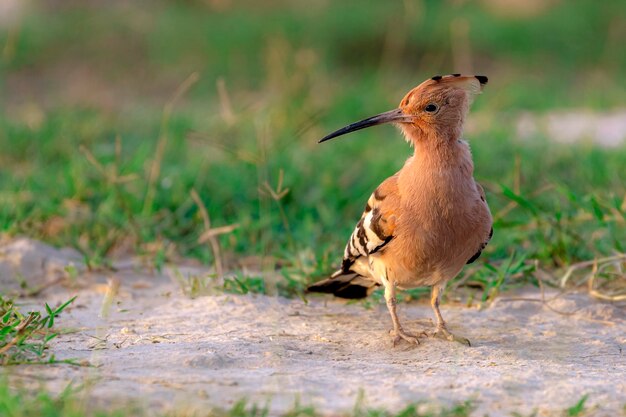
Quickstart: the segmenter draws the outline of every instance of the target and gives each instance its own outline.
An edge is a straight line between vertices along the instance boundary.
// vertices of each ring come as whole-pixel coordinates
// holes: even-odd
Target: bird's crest
[[[481,75],[471,75],[452,74],[444,76],[437,75],[423,82],[408,93],[407,94],[401,103],[408,103],[408,100],[414,93],[424,91],[429,91],[444,90],[448,88],[460,88],[464,90],[468,93],[468,98],[471,103],[476,95],[480,94],[488,81],[488,77]]]

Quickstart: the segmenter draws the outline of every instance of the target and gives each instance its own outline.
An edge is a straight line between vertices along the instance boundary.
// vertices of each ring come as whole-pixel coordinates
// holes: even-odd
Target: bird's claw
[[[454,334],[449,331],[444,327],[440,327],[434,332],[433,337],[439,338],[444,340],[457,342],[471,347],[471,343],[468,339]]]
[[[405,340],[411,344],[419,345],[420,343],[418,337],[406,332],[402,329],[397,330],[391,330],[389,335],[393,336],[393,347],[397,347],[396,346],[401,340]],[[426,333],[422,331],[421,335],[426,335]]]

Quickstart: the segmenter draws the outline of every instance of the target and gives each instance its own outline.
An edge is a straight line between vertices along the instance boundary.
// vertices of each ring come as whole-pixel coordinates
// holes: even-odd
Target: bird
[[[430,302],[436,318],[436,328],[432,336],[471,345],[468,339],[450,332],[439,308],[441,295],[446,283],[456,276],[466,264],[472,263],[480,256],[493,234],[493,222],[483,187],[473,178],[474,166],[469,145],[462,137],[463,126],[471,103],[488,82],[487,76],[452,74],[444,76],[438,75],[426,80],[408,92],[401,101],[398,108],[362,120],[337,130],[322,138],[319,143],[359,130],[387,123],[396,124],[414,151],[398,172],[383,181],[370,196],[360,219],[350,237],[344,251],[341,267],[329,277],[307,287],[306,292],[331,293],[340,298],[359,299],[367,297],[378,287],[383,286],[386,305],[394,328],[390,331],[394,347],[402,340],[415,344],[420,344],[418,336],[404,330],[397,316],[397,290],[431,286]]]

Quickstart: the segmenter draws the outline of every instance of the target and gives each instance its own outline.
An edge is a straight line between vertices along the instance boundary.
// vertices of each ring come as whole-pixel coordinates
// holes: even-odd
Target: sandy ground
[[[481,311],[449,303],[442,308],[452,330],[471,339],[472,347],[426,337],[418,347],[402,343],[393,349],[389,335],[390,320],[383,304],[369,309],[324,297],[310,297],[308,304],[301,300],[257,295],[216,295],[191,299],[181,293],[180,284],[168,276],[129,271],[114,274],[122,284],[106,318],[101,316],[107,276],[87,276],[90,284],[75,290],[54,286],[35,299],[24,300],[27,304],[59,303],[76,294],[77,300],[59,320],[63,327],[77,330],[59,337],[51,347],[56,357],[90,361],[95,367],[55,366],[22,366],[3,369],[16,381],[43,381],[52,391],[61,391],[69,382],[86,387],[83,393],[101,404],[128,399],[154,409],[228,407],[242,397],[262,405],[269,404],[273,415],[292,408],[297,399],[326,413],[350,412],[362,392],[366,406],[397,410],[410,402],[425,401],[436,406],[448,406],[471,398],[477,408],[472,415],[509,416],[514,411],[528,415],[535,409],[538,416],[559,415],[586,394],[594,415],[622,416],[626,400],[626,306],[600,303],[581,293],[564,294],[551,301],[550,307],[569,314],[557,314],[541,304],[539,292],[533,289],[503,296]],[[401,304],[399,313],[407,329],[432,331],[432,312],[426,303]]]

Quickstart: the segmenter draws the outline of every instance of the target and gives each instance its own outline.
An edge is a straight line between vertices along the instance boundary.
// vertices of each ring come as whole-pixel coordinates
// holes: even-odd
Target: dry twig
[[[156,182],[160,174],[161,165],[168,139],[167,130],[174,107],[182,96],[199,80],[199,74],[195,71],[184,81],[179,86],[171,98],[164,107],[161,124],[160,135],[156,150],[154,159],[151,166],[148,181],[146,195],[144,201],[143,214],[146,215],[151,211],[156,191]]]
[[[215,271],[218,277],[223,276],[223,267],[221,255],[221,250],[218,238],[217,237],[222,234],[230,233],[238,227],[238,224],[223,226],[215,228],[211,228],[211,223],[208,211],[205,206],[196,190],[192,189],[190,193],[192,198],[198,207],[202,216],[205,230],[198,239],[198,243],[202,243],[209,242],[214,258]]]

